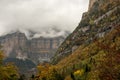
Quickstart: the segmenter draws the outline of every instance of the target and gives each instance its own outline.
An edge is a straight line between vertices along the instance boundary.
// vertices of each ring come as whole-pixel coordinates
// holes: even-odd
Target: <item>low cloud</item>
[[[13,31],[13,32],[18,30],[23,32],[27,34],[28,36],[29,31],[36,32],[37,34],[33,36],[35,37],[39,35],[38,34],[41,36],[43,35],[44,36],[58,35],[63,33],[66,31],[70,31],[70,32],[74,30],[80,21],[81,17],[83,12],[87,11],[88,5],[88,1],[90,0],[0,0],[0,35],[3,35],[9,33]],[[56,35],[53,27],[61,31],[57,33]],[[52,29],[54,30],[51,30]]]

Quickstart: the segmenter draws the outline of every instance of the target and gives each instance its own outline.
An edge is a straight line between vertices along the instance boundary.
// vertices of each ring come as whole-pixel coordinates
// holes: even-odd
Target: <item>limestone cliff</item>
[[[5,35],[5,36],[0,37],[0,43],[2,47],[2,49],[4,52],[6,57],[9,58],[16,58],[24,60],[27,59],[31,60],[35,63],[37,64],[41,62],[45,62],[43,61],[49,62],[51,57],[53,57],[54,54],[56,50],[64,39],[64,37],[59,36],[61,37],[47,38],[42,37],[38,38],[35,38],[30,40],[29,41],[26,37],[24,33],[19,32],[15,32],[15,33]]]

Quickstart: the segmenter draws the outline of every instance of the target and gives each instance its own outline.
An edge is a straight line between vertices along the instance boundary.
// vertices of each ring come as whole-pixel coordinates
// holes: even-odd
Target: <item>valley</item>
[[[0,78],[2,80],[4,80],[5,77],[7,78],[5,80],[120,80],[120,1],[118,0],[89,0],[89,4],[88,11],[83,13],[82,18],[78,25],[72,33],[67,33],[61,36],[53,37],[47,37],[41,36],[37,38],[28,39],[24,33],[18,31],[18,32],[13,33],[2,36],[0,38],[1,49],[0,54],[0,63],[3,65],[0,65],[0,70],[4,73],[0,72],[0,74],[4,77]],[[6,77],[5,73],[9,76]],[[63,36],[67,34],[69,35],[67,36]],[[14,62],[11,65],[10,62]],[[14,70],[12,71],[8,71],[12,69]]]

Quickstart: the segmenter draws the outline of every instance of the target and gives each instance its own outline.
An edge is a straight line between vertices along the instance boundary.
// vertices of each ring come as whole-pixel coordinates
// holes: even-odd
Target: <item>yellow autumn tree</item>
[[[3,53],[0,49],[0,80],[18,80],[19,76],[17,67],[12,64],[13,63],[8,63],[5,65],[4,66],[2,62],[3,62],[4,55],[3,57]]]
[[[35,79],[42,80],[63,80],[63,79],[59,73],[58,72],[57,68],[54,66],[48,64],[40,65],[42,64],[38,65],[37,69],[38,67],[38,74]]]

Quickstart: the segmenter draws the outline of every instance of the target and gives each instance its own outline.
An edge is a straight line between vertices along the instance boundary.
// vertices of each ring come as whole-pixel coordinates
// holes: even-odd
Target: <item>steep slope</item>
[[[81,21],[77,28],[73,31],[73,33],[69,35],[59,48],[56,53],[54,57],[53,58],[52,63],[55,64],[59,62],[60,60],[74,52],[80,45],[86,45],[86,46],[98,39],[104,37],[104,35],[105,35],[113,29],[114,29],[114,25],[119,23],[120,19],[119,16],[120,18],[119,10],[120,12],[120,1],[118,0],[90,0],[90,4],[89,11],[85,13],[84,13]]]
[[[80,46],[73,54],[67,57],[62,60],[56,65],[55,65],[58,69],[59,72],[62,76],[63,74],[65,78],[69,77],[72,78],[71,74],[74,75],[75,80],[119,80],[120,78],[120,58],[119,60],[120,54],[120,24],[116,24],[114,25],[115,29],[114,29],[105,35],[105,37],[95,41],[94,42],[89,44],[88,46],[84,45]],[[68,79],[71,80],[73,79]]]
[[[42,65],[38,65],[39,74],[35,77],[35,80],[37,79],[44,80],[120,80],[120,23],[117,23],[113,25],[114,28],[110,31],[103,37],[95,40],[89,44],[88,45],[84,44],[79,46],[71,55],[67,56],[56,64],[56,65],[49,66],[48,64],[41,66]]]
[[[57,51],[55,56],[53,57],[52,64],[55,64],[51,66],[47,65],[38,65],[39,74],[37,75],[35,79],[46,80],[90,80],[120,80],[120,0],[90,0],[90,4],[89,11],[83,14],[82,20],[81,21],[77,28],[73,31],[73,33],[69,35],[66,39],[61,45]]]

